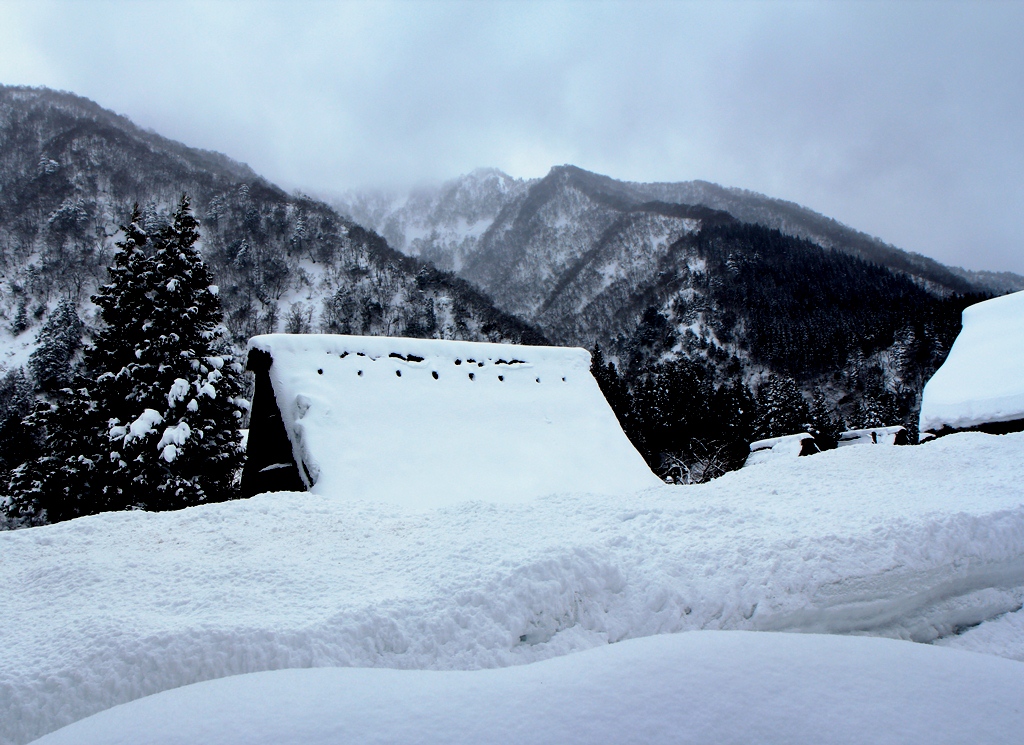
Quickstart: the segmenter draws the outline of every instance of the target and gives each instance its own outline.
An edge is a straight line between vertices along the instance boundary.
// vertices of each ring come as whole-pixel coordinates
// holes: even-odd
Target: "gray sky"
[[[225,152],[283,186],[322,194],[366,186],[398,186],[452,177],[481,166],[496,166],[516,176],[542,176],[552,165],[570,163],[618,178],[645,181],[709,180],[799,202],[903,248],[971,268],[1024,271],[1024,2],[784,3],[702,2],[288,2],[23,2],[0,0],[0,82],[72,90],[185,144]]]

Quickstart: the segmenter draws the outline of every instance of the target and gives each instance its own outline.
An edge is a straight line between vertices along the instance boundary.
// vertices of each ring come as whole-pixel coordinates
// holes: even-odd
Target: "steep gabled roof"
[[[417,506],[435,506],[467,500],[518,501],[555,492],[619,493],[660,483],[625,436],[589,370],[590,354],[582,349],[398,338],[321,335],[267,335],[250,340],[251,354],[269,356],[269,380],[298,472],[307,487],[316,493],[396,502]],[[261,436],[253,426],[249,444],[251,453]]]

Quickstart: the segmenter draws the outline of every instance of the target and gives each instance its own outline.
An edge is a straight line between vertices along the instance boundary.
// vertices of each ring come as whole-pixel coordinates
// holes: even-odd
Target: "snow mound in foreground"
[[[921,431],[938,431],[945,427],[959,429],[994,423],[1011,421],[1024,418],[1024,292],[1018,292],[970,306],[963,311],[963,328],[954,343],[946,360],[926,385],[923,392],[919,427]]]
[[[922,641],[951,638],[964,628],[1020,609],[1024,595],[1024,433],[1002,436],[964,432],[916,447],[852,447],[737,471],[706,485],[658,488],[611,497],[565,493],[516,504],[472,503],[415,512],[377,501],[362,502],[313,494],[276,494],[168,513],[111,513],[0,535],[0,630],[0,743],[22,743],[109,707],[183,685],[244,673],[303,667],[377,667],[448,670],[502,667],[538,661],[631,638],[702,629],[780,630],[883,635]]]
[[[1001,744],[1016,741],[1024,730],[1024,665],[994,657],[873,638],[713,631],[645,638],[519,667],[468,672],[409,671],[332,668],[267,672],[226,678],[169,691],[100,713],[40,740],[39,745],[269,745],[291,742],[315,745],[342,743],[516,743],[640,743],[658,745],[775,742],[791,745],[829,743],[928,743]]]

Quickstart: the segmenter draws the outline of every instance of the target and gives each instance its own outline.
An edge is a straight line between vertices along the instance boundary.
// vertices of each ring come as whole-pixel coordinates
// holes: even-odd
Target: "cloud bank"
[[[369,186],[399,186],[449,178],[481,166],[495,166],[519,176],[541,176],[554,164],[570,163],[619,178],[646,181],[709,180],[799,202],[906,249],[971,268],[1024,271],[1021,213],[1024,184],[1024,3],[949,3],[415,2],[224,2],[7,2],[1,6],[0,82],[69,89],[189,145],[222,151],[288,188],[328,193]]]

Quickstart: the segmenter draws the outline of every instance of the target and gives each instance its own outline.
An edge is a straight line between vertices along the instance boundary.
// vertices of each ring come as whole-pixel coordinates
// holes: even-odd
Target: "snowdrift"
[[[923,391],[919,431],[937,432],[945,428],[963,429],[1024,419],[1024,292],[1018,292],[970,306],[963,311],[963,328],[954,343],[946,360],[926,385]]]
[[[954,645],[962,639],[983,650],[987,628],[1006,652],[1006,637],[1024,597],[1024,434],[961,433],[915,447],[851,447],[736,471],[706,485],[656,488],[614,495],[560,494],[520,503],[470,502],[438,509],[406,509],[382,501],[346,499],[307,493],[281,493],[167,513],[111,513],[0,535],[0,630],[0,743],[19,744],[110,707],[184,685],[244,673],[307,667],[378,667],[433,670],[471,670],[529,663],[632,638],[694,630],[767,630],[867,634]]]
[[[652,486],[659,482],[622,431],[590,371],[590,354],[582,349],[398,338],[279,334],[255,337],[249,347],[270,355],[269,378],[293,453],[265,457],[264,471],[289,466],[282,461],[290,454],[306,487],[316,494],[387,500],[425,508],[474,499],[518,501],[560,491],[612,494]],[[263,451],[262,434],[253,423],[249,441],[250,456]],[[263,403],[258,380],[253,419]]]
[[[710,631],[633,640],[525,666],[468,672],[448,672],[337,668],[277,671],[238,676],[176,689],[104,712],[41,739],[39,745],[275,745],[292,742],[305,745],[446,743],[573,744],[605,743],[655,745],[746,743],[822,744],[950,743],[1002,745],[1018,741],[1024,728],[1024,665],[993,657],[875,638]]]

